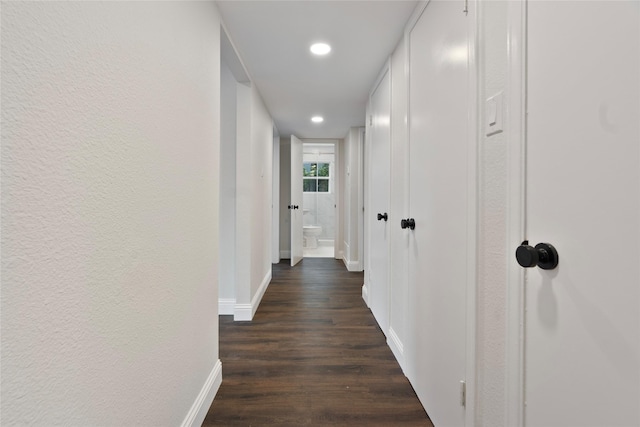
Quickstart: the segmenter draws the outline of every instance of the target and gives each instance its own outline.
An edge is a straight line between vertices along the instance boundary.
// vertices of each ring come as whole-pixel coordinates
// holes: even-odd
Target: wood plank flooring
[[[293,268],[284,263],[273,266],[273,279],[252,322],[234,322],[232,316],[220,316],[220,355],[223,366],[223,382],[203,424],[207,426],[366,426],[433,426],[387,345],[383,334],[361,297],[363,274],[348,272],[341,261],[328,258],[307,258]]]

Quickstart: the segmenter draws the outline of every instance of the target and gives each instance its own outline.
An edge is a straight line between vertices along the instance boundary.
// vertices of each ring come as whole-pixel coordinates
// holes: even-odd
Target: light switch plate
[[[500,92],[486,100],[485,109],[485,131],[487,136],[490,136],[499,133],[503,131],[503,93]]]

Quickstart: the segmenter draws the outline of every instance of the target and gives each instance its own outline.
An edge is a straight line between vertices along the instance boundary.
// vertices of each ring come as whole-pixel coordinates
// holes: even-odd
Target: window
[[[305,162],[303,165],[303,192],[323,192],[328,193],[330,188],[329,184],[330,176],[330,163],[310,162]]]

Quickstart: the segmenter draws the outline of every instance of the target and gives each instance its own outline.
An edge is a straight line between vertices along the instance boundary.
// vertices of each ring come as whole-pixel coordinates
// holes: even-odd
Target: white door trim
[[[344,245],[341,243],[344,239],[342,231],[344,227],[344,212],[342,204],[344,190],[344,184],[340,177],[343,166],[342,161],[341,151],[344,145],[343,139],[323,139],[305,138],[301,140],[303,144],[303,159],[304,157],[304,144],[315,144],[332,145],[334,148],[334,167],[331,175],[334,185],[335,204],[334,219],[334,259],[342,259],[344,252]]]
[[[390,75],[391,65],[391,60],[388,56],[379,73],[369,93],[368,97],[370,103],[373,96],[382,82],[382,81],[388,72]],[[391,88],[389,92],[391,93]]]
[[[423,0],[416,6],[405,27],[404,32],[405,41],[407,42],[406,50],[407,56],[406,55],[407,64],[409,64],[409,54],[410,50],[408,44],[410,38],[410,34],[413,29],[417,23],[428,4],[431,0]]]
[[[467,224],[468,232],[466,310],[466,364],[465,371],[466,375],[465,408],[465,426],[475,426],[476,371],[477,286],[478,222],[478,181],[479,171],[478,167],[481,129],[478,117],[479,113],[479,98],[478,94],[479,70],[477,58],[478,53],[479,29],[478,21],[479,13],[477,0],[470,0],[468,6],[468,59],[468,90],[469,98],[467,150],[468,178]]]
[[[506,323],[505,424],[511,426],[524,426],[524,288],[525,284],[524,271],[515,260],[515,250],[526,235],[526,110],[527,88],[526,80],[527,66],[526,56],[527,34],[527,0],[509,1],[508,12],[508,57],[507,122],[508,135],[507,156],[508,165],[507,180],[508,195],[507,208],[508,223],[507,236],[507,302]]]

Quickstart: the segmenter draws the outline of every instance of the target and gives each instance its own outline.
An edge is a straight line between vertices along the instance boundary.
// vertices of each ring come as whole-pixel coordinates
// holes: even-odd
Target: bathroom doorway
[[[303,257],[316,257],[335,258],[335,251],[337,188],[336,148],[336,143],[303,142],[303,149],[303,207]]]

